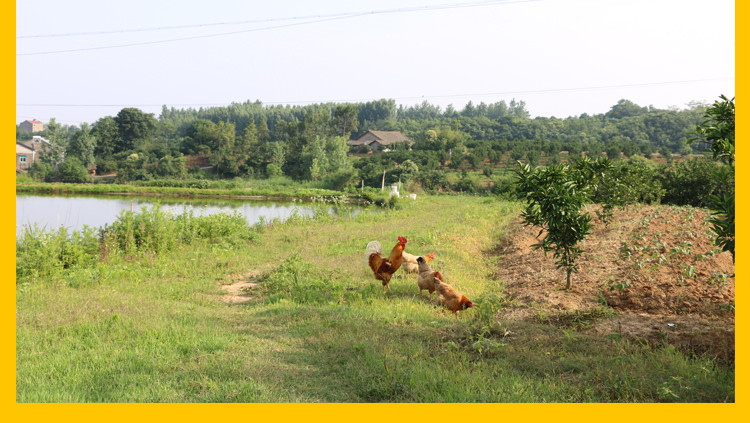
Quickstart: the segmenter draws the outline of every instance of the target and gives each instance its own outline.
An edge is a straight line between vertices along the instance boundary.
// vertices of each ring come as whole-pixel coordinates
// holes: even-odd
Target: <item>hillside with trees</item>
[[[562,118],[550,117],[531,118],[523,101],[498,102],[491,104],[468,102],[461,111],[449,106],[445,109],[427,102],[412,106],[397,106],[394,99],[381,99],[376,101],[343,104],[327,103],[302,106],[264,105],[258,101],[231,104],[223,107],[177,109],[164,106],[158,117],[135,108],[124,108],[115,116],[107,116],[81,127],[61,125],[52,118],[41,135],[50,141],[50,150],[31,168],[31,175],[38,180],[79,182],[87,178],[80,168],[96,168],[97,175],[115,175],[118,183],[166,179],[259,179],[285,177],[298,182],[312,182],[329,189],[352,190],[362,187],[380,188],[385,174],[385,184],[406,183],[410,191],[488,193],[501,194],[512,189],[507,182],[508,172],[518,160],[534,166],[551,165],[585,156],[619,159],[642,164],[658,174],[663,184],[672,184],[687,172],[702,174],[714,165],[698,159],[654,166],[655,161],[671,163],[673,155],[686,156],[701,152],[706,145],[688,143],[689,134],[701,121],[706,105],[692,102],[686,109],[659,109],[623,99],[602,114]],[[395,145],[390,152],[372,154],[367,146],[349,147],[346,143],[368,130],[399,131],[414,141],[414,145]],[[71,160],[64,175],[60,170],[63,161]],[[17,139],[22,140],[25,135],[17,130]]]

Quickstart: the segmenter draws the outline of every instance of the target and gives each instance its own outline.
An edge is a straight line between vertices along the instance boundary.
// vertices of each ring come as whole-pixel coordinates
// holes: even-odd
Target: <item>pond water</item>
[[[64,226],[69,229],[81,230],[83,226],[98,227],[113,223],[123,210],[133,210],[137,212],[144,206],[149,208],[157,203],[161,205],[162,209],[169,210],[176,214],[180,214],[189,209],[195,215],[206,215],[223,212],[228,213],[237,212],[245,216],[250,225],[274,219],[284,220],[294,213],[303,216],[311,216],[315,208],[312,203],[283,201],[211,199],[189,199],[169,197],[147,197],[87,195],[46,195],[18,193],[16,197],[16,231],[17,237],[22,231],[24,226],[48,230]],[[328,213],[336,213],[335,209],[331,207]]]

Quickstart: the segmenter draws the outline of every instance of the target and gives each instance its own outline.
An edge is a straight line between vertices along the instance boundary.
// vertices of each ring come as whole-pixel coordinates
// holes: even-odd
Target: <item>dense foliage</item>
[[[597,157],[605,153],[612,159],[659,153],[671,161],[671,153],[688,154],[699,150],[700,146],[687,144],[688,132],[701,122],[706,106],[692,103],[684,110],[665,110],[640,106],[622,99],[605,114],[564,118],[548,117],[530,118],[523,101],[469,104],[459,111],[450,106],[444,109],[426,102],[411,107],[397,106],[394,100],[341,104],[328,103],[303,106],[264,105],[257,101],[203,109],[179,109],[163,107],[159,118],[134,108],[124,108],[115,116],[103,117],[91,125],[67,126],[51,120],[41,135],[50,141],[50,148],[43,156],[45,165],[35,171],[35,178],[42,180],[60,180],[59,165],[68,158],[77,158],[87,169],[96,164],[97,175],[116,173],[120,182],[166,178],[260,178],[288,176],[298,181],[321,181],[337,189],[353,189],[362,185],[380,188],[381,184],[410,183],[412,188],[430,191],[484,192],[507,191],[507,187],[499,187],[516,161],[521,160],[532,166],[561,163],[569,157]],[[414,145],[393,145],[389,154],[370,154],[367,146],[351,149],[345,142],[362,134],[368,130],[393,130],[402,132],[414,141]],[[17,130],[17,140],[24,140],[27,135]],[[402,166],[407,160],[411,163],[406,169]]]
[[[717,236],[715,243],[725,251],[730,251],[734,258],[735,234],[734,226],[735,214],[734,186],[735,146],[735,109],[734,98],[730,100],[722,94],[721,101],[717,101],[705,111],[705,120],[696,127],[695,134],[709,145],[709,150],[712,154],[714,159],[722,162],[724,166],[714,170],[714,179],[724,191],[710,196],[710,202],[714,212],[714,216],[711,221],[712,227]]]

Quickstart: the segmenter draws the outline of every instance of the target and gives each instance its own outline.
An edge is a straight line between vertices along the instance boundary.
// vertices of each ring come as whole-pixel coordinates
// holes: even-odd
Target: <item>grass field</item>
[[[103,259],[77,264],[42,275],[31,272],[17,280],[17,402],[721,402],[734,401],[734,369],[708,357],[687,356],[671,346],[655,346],[619,337],[603,337],[543,323],[497,319],[505,300],[505,281],[494,277],[501,258],[494,252],[520,211],[519,205],[489,198],[420,196],[417,201],[399,201],[398,208],[334,217],[322,213],[313,219],[295,218],[284,224],[255,228],[254,237],[206,237],[159,252],[110,250]],[[436,252],[433,268],[439,269],[449,283],[478,304],[455,317],[418,292],[415,276],[395,276],[386,296],[367,265],[364,252],[368,241],[377,240],[389,251],[399,235],[409,239],[406,250],[414,254]],[[249,301],[231,304],[222,301],[226,287],[241,281],[258,285],[240,293]]]

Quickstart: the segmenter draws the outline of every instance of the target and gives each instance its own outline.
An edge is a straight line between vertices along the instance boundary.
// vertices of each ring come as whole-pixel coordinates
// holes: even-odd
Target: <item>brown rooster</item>
[[[397,271],[401,266],[403,258],[402,254],[405,248],[407,241],[404,237],[398,236],[398,242],[393,248],[390,254],[387,258],[381,256],[381,245],[376,241],[370,242],[367,246],[367,254],[369,265],[373,272],[376,279],[382,281],[384,293],[386,292],[386,288],[391,289],[388,285],[392,277],[393,273]]]
[[[474,307],[474,303],[453,289],[450,285],[443,282],[440,277],[433,277],[433,282],[435,286],[435,289],[438,293],[439,299],[444,306],[455,313],[457,318],[459,311]]]
[[[437,277],[443,279],[439,272],[432,270],[428,263],[430,261],[427,256],[421,256],[416,259],[417,263],[418,261],[419,273],[417,283],[420,290],[420,296],[423,290],[428,290],[431,298],[432,294],[435,290],[435,286],[433,280],[433,278]]]
[[[406,252],[402,252],[403,260],[402,268],[405,273],[418,273],[421,271],[419,269],[418,256],[413,255]],[[428,264],[435,257],[435,252],[428,253],[430,254],[422,256]]]

